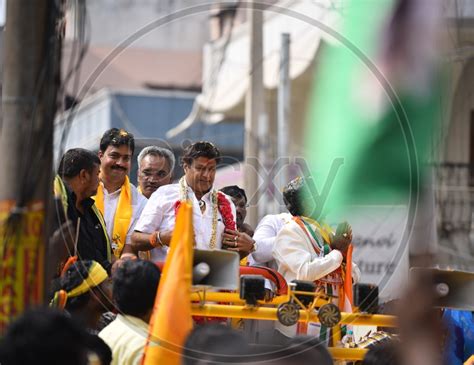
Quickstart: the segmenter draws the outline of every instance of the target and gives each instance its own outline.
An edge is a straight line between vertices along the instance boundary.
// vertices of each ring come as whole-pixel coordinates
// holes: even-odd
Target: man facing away
[[[117,318],[101,331],[99,335],[107,344],[111,348],[113,356],[112,364],[129,365],[133,365],[140,364],[143,354],[148,335],[148,325],[151,316],[160,278],[160,272],[157,266],[149,261],[139,260],[127,260],[113,273],[113,297],[119,311]]]
[[[94,260],[98,262],[108,271],[110,271],[112,256],[112,252],[104,221],[102,215],[94,204],[94,200],[90,198],[97,193],[99,182],[100,160],[93,152],[79,148],[75,148],[67,151],[62,157],[57,172],[54,183],[54,189],[55,195],[61,202],[63,212],[57,210],[58,214],[64,213],[67,219],[72,222],[73,227],[79,226],[78,238],[76,244],[78,258],[85,260]],[[70,254],[75,255],[72,251]]]
[[[131,242],[131,235],[137,220],[141,213],[146,203],[147,199],[139,193],[136,187],[130,183],[128,175],[135,146],[133,135],[122,129],[112,128],[104,133],[100,141],[99,156],[101,163],[100,182],[95,199],[96,205],[104,216],[108,234],[111,241],[114,257],[119,258],[124,253],[131,253],[132,251],[129,246]]]
[[[220,158],[220,151],[211,142],[196,142],[185,149],[182,159],[182,163],[185,174],[178,183],[160,187],[150,198],[136,226],[132,239],[133,248],[137,251],[151,251],[151,259],[155,261],[164,261],[174,228],[176,215],[181,201],[188,200],[193,204],[193,221],[195,241],[195,247],[201,249],[228,249],[239,253],[243,258],[253,249],[253,245],[240,237],[241,233],[236,231],[235,208],[230,198],[213,187],[217,165]]]
[[[138,191],[148,199],[159,187],[170,184],[172,181],[172,175],[175,165],[175,158],[173,152],[168,149],[156,146],[146,146],[139,154],[137,158],[138,166],[138,175],[137,179],[139,184]]]

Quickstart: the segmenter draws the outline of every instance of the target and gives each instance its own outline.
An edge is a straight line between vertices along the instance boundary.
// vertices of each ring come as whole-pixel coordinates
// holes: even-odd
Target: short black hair
[[[146,315],[153,307],[160,278],[160,271],[158,267],[150,261],[140,260],[127,260],[113,273],[113,298],[119,310],[125,314],[140,317]]]
[[[181,159],[181,163],[184,164],[191,165],[194,160],[200,157],[203,157],[216,160],[216,163],[219,163],[220,159],[220,152],[216,146],[210,142],[204,141],[199,141],[201,142],[196,142],[192,144],[185,148],[183,155]]]
[[[209,364],[224,364],[236,362],[241,363],[242,356],[249,355],[249,347],[247,342],[241,333],[236,331],[229,327],[218,324],[209,324],[195,327],[188,336],[184,346],[182,360],[182,365],[191,365],[204,363]]]
[[[396,365],[401,364],[401,361],[399,353],[399,344],[393,340],[390,340],[379,343],[372,346],[365,355],[361,365]]]
[[[68,292],[80,285],[89,275],[89,271],[94,261],[88,260],[83,261],[78,261],[69,267],[65,273],[60,279],[60,289]],[[75,297],[69,298],[66,303],[65,309],[71,311],[78,310],[86,306],[90,298],[90,291]]]
[[[100,165],[100,160],[98,156],[91,151],[81,148],[73,148],[64,153],[62,157],[57,171],[58,175],[62,178],[72,178],[78,175],[83,169],[91,173],[94,167]]]
[[[122,129],[115,128],[111,128],[104,133],[100,141],[100,151],[105,152],[109,146],[119,147],[123,145],[128,146],[131,150],[133,155],[135,148],[135,143],[133,134],[130,133]]]
[[[87,365],[88,333],[81,327],[74,320],[58,310],[47,308],[37,308],[24,313],[10,325],[5,335],[0,342],[0,364],[5,365],[32,364],[43,364],[58,365],[67,363],[73,365]]]
[[[108,365],[112,363],[113,356],[110,348],[104,340],[97,335],[89,334],[87,341],[87,345],[89,350],[93,352],[99,357],[101,365]]]
[[[233,198],[238,198],[236,199],[244,198],[244,199],[247,204],[247,197],[244,189],[241,188],[236,185],[230,185],[232,186],[227,186],[221,189],[220,190],[220,191],[229,196]]]
[[[298,336],[288,340],[288,341],[284,346],[282,353],[283,357],[287,363],[303,365],[310,364],[327,365],[331,365],[334,363],[332,357],[326,347],[325,343],[314,337],[308,336]]]

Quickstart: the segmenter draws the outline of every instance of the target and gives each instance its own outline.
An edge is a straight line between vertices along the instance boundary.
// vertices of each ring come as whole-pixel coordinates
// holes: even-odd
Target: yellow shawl
[[[129,228],[132,217],[132,193],[128,176],[126,176],[124,184],[122,186],[117,206],[114,217],[114,222],[112,238],[113,243],[112,248],[115,256],[119,259],[123,250],[126,240],[127,233]],[[105,216],[104,211],[104,196],[103,185],[100,183],[95,198],[95,203],[100,212]]]

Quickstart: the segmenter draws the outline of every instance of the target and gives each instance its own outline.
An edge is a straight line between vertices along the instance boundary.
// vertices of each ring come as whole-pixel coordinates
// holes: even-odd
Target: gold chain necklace
[[[209,248],[213,251],[216,247],[217,235],[218,213],[218,200],[217,196],[218,192],[214,189],[211,194],[212,214],[211,239],[210,237]],[[187,201],[188,199],[187,190],[187,186],[184,175],[179,182],[179,197],[180,201]]]

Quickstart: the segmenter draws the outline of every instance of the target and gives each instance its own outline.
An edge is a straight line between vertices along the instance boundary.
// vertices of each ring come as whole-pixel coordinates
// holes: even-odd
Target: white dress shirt
[[[162,231],[173,230],[175,225],[175,204],[180,198],[180,188],[179,184],[172,184],[159,187],[150,197],[135,227],[135,230],[144,233],[152,233],[156,231]],[[187,187],[187,193],[188,199],[193,203],[193,222],[195,238],[195,247],[199,249],[210,249],[209,245],[212,231],[212,224],[213,208],[211,202],[211,196],[213,189],[209,192],[203,195],[201,199],[205,204],[206,208],[203,214],[201,211],[198,200],[190,187]],[[216,249],[221,249],[222,240],[225,227],[219,210],[216,237]],[[164,261],[168,251],[168,247],[151,249],[151,259],[154,261]],[[232,201],[228,196],[224,194],[229,202],[232,210],[232,215],[235,222],[236,212],[235,207]]]
[[[107,232],[112,243],[114,223],[115,215],[121,191],[121,188],[116,191],[112,193],[108,193],[107,189],[103,186],[104,202],[104,220],[106,224]],[[134,230],[135,225],[137,222],[146,204],[147,200],[143,195],[139,193],[137,189],[134,185],[130,183],[130,187],[132,195],[132,216],[129,227],[127,233],[126,240],[125,244],[131,244],[131,236]]]
[[[286,223],[292,219],[292,215],[289,213],[282,213],[278,214],[274,214],[266,215],[259,223],[252,238],[256,241],[257,249],[249,255],[248,261],[250,265],[261,265],[269,267],[273,269],[277,269],[277,265],[273,258],[273,248],[277,235]]]

